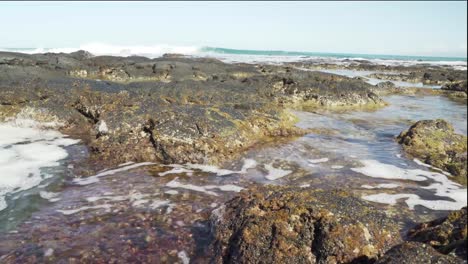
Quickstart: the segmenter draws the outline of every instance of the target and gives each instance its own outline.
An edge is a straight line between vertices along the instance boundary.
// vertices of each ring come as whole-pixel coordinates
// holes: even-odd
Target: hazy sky
[[[467,57],[467,2],[352,2],[131,2],[78,2],[70,3],[50,2],[0,2],[0,47],[23,47],[40,48],[77,47],[83,44],[98,43],[121,45],[149,45],[210,46],[244,49],[280,50],[303,51],[444,56],[456,56]]]

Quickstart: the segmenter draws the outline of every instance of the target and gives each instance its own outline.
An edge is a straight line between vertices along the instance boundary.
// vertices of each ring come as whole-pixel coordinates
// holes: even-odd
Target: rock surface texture
[[[407,130],[400,134],[397,139],[407,153],[419,159],[428,164],[449,172],[455,177],[452,178],[458,182],[466,185],[467,179],[467,137],[462,135],[456,134],[453,127],[446,121],[440,119],[436,120],[426,120],[418,121]]]
[[[216,254],[215,263],[367,263],[378,257],[391,247],[400,241],[399,229],[397,224],[378,211],[371,205],[343,191],[301,190],[295,188],[267,187],[262,189],[256,189],[244,192],[238,197],[230,201],[213,215],[213,221],[216,241],[214,245]]]
[[[432,246],[440,252],[444,254],[449,254],[454,255],[466,260],[467,258],[467,231],[468,233],[467,224],[467,207],[465,207],[458,211],[451,212],[447,217],[442,218],[426,223],[422,223],[411,230],[408,235],[410,240],[426,243]]]
[[[23,117],[40,121],[55,122],[61,131],[82,139],[90,148],[92,157],[100,161],[115,164],[128,161],[153,161],[165,163],[218,163],[268,137],[301,135],[304,131],[294,127],[295,119],[286,109],[291,107],[314,106],[328,107],[379,106],[383,104],[382,100],[371,91],[372,86],[358,80],[322,73],[296,70],[288,67],[241,64],[227,64],[214,59],[200,58],[187,58],[183,56],[165,56],[160,58],[93,56],[85,51],[68,54],[28,54],[0,52],[0,120]]]

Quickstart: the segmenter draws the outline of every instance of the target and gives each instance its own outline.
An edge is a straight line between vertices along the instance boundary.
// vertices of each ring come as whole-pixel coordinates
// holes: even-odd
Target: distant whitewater
[[[341,53],[301,52],[295,51],[269,50],[248,50],[211,47],[181,46],[160,45],[150,46],[124,46],[100,44],[87,44],[72,48],[0,48],[0,50],[14,52],[18,52],[31,54],[38,53],[68,53],[80,50],[86,50],[94,55],[129,56],[143,56],[151,58],[156,58],[168,53],[174,53],[197,57],[213,57],[229,63],[239,62],[242,63],[270,63],[279,64],[287,62],[292,62],[314,60],[320,60],[326,63],[330,63],[339,64],[351,60],[369,61],[370,63],[393,66],[397,65],[408,66],[417,64],[444,65],[464,70],[467,70],[467,58],[448,57],[413,56],[391,55],[359,54]]]

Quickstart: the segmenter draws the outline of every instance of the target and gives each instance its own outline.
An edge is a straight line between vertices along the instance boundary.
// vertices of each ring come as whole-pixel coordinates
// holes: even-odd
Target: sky
[[[71,48],[90,43],[96,43],[131,46],[169,45],[184,46],[205,46],[241,49],[276,50],[347,53],[467,57],[467,2],[355,2],[347,2],[97,2],[0,2],[0,48]]]

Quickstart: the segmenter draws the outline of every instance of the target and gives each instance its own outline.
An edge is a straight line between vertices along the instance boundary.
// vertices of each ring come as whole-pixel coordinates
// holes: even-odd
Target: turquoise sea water
[[[200,51],[207,52],[224,54],[239,55],[246,55],[281,56],[298,56],[313,57],[336,58],[345,58],[354,59],[359,58],[373,60],[373,59],[392,60],[420,61],[467,61],[467,58],[453,57],[442,57],[420,56],[389,55],[375,54],[363,54],[341,53],[333,53],[311,52],[290,51],[274,50],[269,51],[267,50],[249,50],[233,49],[213,47],[203,47]]]

